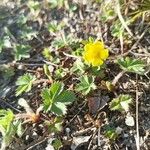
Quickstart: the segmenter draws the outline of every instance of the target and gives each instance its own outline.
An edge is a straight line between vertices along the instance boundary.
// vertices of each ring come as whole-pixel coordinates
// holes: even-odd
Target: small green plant
[[[85,73],[85,68],[86,68],[83,62],[79,59],[80,60],[76,60],[74,63],[72,69],[71,67],[71,72],[72,72],[78,75],[83,75],[84,71]]]
[[[56,150],[60,150],[60,149],[63,145],[64,144],[60,141],[62,140],[57,139],[54,139],[53,143],[52,141],[52,145],[55,149]]]
[[[88,77],[88,75],[85,75],[79,78],[80,82],[81,83],[78,83],[76,87],[76,91],[81,92],[82,92],[83,95],[87,95],[91,90],[95,90],[96,89],[96,85],[94,83],[94,79],[96,79],[92,76]]]
[[[12,142],[13,138],[15,135],[16,134],[20,137],[22,134],[20,121],[16,121],[16,122],[13,121],[15,116],[14,115],[12,111],[8,109],[9,110],[0,110],[0,131],[2,134],[3,139],[1,145],[1,150],[5,150],[8,145]]]
[[[102,11],[101,20],[105,22],[112,20],[116,17],[116,14],[114,8],[114,2],[110,2],[112,3],[105,1],[104,1],[102,6],[101,9]]]
[[[107,126],[105,130],[105,133],[104,133],[106,137],[113,141],[115,141],[118,136],[118,135],[115,128],[113,127]]]
[[[43,49],[42,53],[45,59],[46,58],[47,60],[51,60],[52,58],[52,56],[49,48],[44,48],[44,51]]]
[[[23,58],[29,58],[30,57],[29,52],[31,48],[29,47],[31,46],[18,44],[16,46],[15,44],[14,50],[15,60],[17,61],[22,59]]]
[[[40,9],[40,3],[37,1],[30,0],[30,2],[29,0],[27,4],[30,10],[33,14],[38,10]]]
[[[61,30],[61,28],[64,26],[63,22],[59,24],[58,23],[54,21],[55,22],[48,23],[47,27],[49,32],[55,33]]]
[[[51,8],[57,8],[55,7],[59,8],[63,7],[65,1],[63,0],[49,0],[50,9]]]
[[[57,49],[60,49],[61,48],[70,46],[73,42],[77,42],[76,39],[75,39],[70,35],[65,36],[67,35],[65,35],[63,35],[60,37],[55,38],[53,42],[52,41],[52,46]]]
[[[50,88],[46,88],[42,90],[42,94],[41,94],[43,101],[43,107],[45,108],[43,108],[46,112],[50,111],[55,114],[59,116],[62,115],[66,114],[67,110],[66,105],[71,104],[76,98],[75,99],[75,95],[72,91],[64,90],[64,84],[59,82],[56,82],[52,84]]]
[[[25,74],[17,79],[16,84],[18,87],[16,90],[16,96],[18,96],[24,92],[29,92],[31,90],[33,82],[36,80],[36,77],[28,73]]]
[[[55,75],[56,79],[60,79],[66,76],[69,71],[68,72],[68,68],[58,68],[57,70],[56,68]]]
[[[62,125],[63,121],[63,117],[62,116],[58,116],[56,117],[55,117],[53,121],[45,121],[45,124],[48,128],[48,130],[50,133],[55,132],[56,133],[62,131],[62,127],[63,129]]]
[[[145,70],[144,69],[145,65],[144,62],[138,59],[131,58],[129,57],[125,57],[127,58],[123,58],[119,59],[117,63],[120,65],[121,69],[122,69],[128,72],[131,72],[139,74],[143,74]]]
[[[110,102],[109,106],[110,110],[114,111],[117,110],[121,112],[123,111],[127,111],[125,112],[129,111],[129,106],[132,102],[132,97],[129,95],[122,95],[124,94],[120,95],[116,98],[115,98]]]

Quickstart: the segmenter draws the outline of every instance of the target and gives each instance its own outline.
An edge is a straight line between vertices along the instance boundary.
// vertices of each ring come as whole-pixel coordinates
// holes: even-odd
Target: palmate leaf
[[[56,82],[52,84],[50,88],[43,89],[41,94],[43,101],[43,106],[45,107],[43,107],[46,112],[50,111],[55,114],[59,116],[62,115],[66,114],[67,110],[66,105],[71,104],[76,98],[75,99],[75,95],[74,93],[70,91],[64,90],[64,84],[59,82]]]
[[[19,44],[15,46],[14,49],[15,60],[17,61],[22,59],[23,58],[29,58],[30,57],[29,52],[31,48],[29,48],[31,47],[27,45],[23,45]]]
[[[36,80],[35,76],[32,75],[28,73],[24,74],[23,76],[19,77],[17,81],[16,80],[16,84],[18,87],[16,90],[16,96],[17,96],[23,93],[24,92],[29,92],[31,90],[33,82]]]
[[[143,74],[145,70],[144,69],[145,65],[144,62],[138,59],[137,59],[126,57],[125,59],[123,58],[118,60],[118,62],[117,62],[123,70],[130,72],[136,73],[139,74]]]
[[[90,91],[96,89],[96,85],[94,83],[94,77],[90,77],[92,76],[88,77],[87,75],[83,75],[85,76],[80,77],[79,81],[80,79],[80,83],[78,85],[77,83],[76,89],[78,92],[82,92],[83,95],[87,95]]]
[[[128,111],[129,110],[129,106],[132,102],[132,97],[129,95],[119,95],[119,97],[115,98],[110,102],[109,106],[110,110],[114,110],[113,111],[115,110],[122,111]]]

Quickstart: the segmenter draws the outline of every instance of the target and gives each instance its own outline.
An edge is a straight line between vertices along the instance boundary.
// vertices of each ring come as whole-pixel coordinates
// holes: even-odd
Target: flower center
[[[97,50],[93,52],[93,58],[95,59],[99,59],[100,57],[100,52]]]

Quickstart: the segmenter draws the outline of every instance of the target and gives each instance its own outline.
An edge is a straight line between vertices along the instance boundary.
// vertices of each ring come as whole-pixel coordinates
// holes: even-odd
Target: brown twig
[[[138,98],[139,100],[138,93],[138,76],[136,73],[136,144],[137,150],[140,150],[140,145],[139,141],[140,143],[139,139],[140,141],[139,136],[139,128],[138,117],[139,119],[138,113],[139,109],[138,111]]]
[[[117,77],[116,75],[112,82],[112,86],[113,84],[115,86],[118,81],[123,75],[126,71],[123,70],[119,73],[118,73]]]

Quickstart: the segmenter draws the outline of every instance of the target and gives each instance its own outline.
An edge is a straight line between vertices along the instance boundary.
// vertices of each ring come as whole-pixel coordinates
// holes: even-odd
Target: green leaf
[[[30,57],[29,52],[31,48],[29,48],[31,47],[27,45],[23,45],[19,44],[15,46],[14,49],[15,60],[17,61],[22,59],[23,58],[29,58]]]
[[[57,102],[53,104],[51,108],[51,111],[55,114],[60,115],[58,116],[65,115],[67,111],[67,109],[65,104],[60,102]]]
[[[23,75],[24,76],[19,77],[16,83],[16,84],[18,87],[16,90],[16,96],[17,96],[23,93],[24,92],[29,92],[31,90],[33,82],[36,80],[35,76],[30,75],[32,74],[27,73]]]
[[[92,76],[88,77],[87,75],[85,75],[79,78],[80,82],[81,83],[77,84],[76,89],[78,92],[82,92],[85,96],[86,95],[92,90],[95,90],[96,88],[96,86],[94,82],[94,77],[90,77]]]
[[[44,106],[44,110],[49,111],[51,108],[52,102],[53,104],[52,98],[52,94],[51,94],[49,89],[47,88],[42,90],[42,95],[41,93],[42,98],[44,101],[43,102]]]
[[[13,123],[14,117],[14,115],[12,111],[8,109],[9,110],[0,110],[0,131],[2,134],[3,138],[1,144],[1,149],[5,149],[10,143],[15,135],[16,132],[15,127]]]
[[[59,96],[59,98],[58,96],[56,101],[58,102],[61,102],[65,104],[66,105],[70,104],[76,99],[75,94],[71,91],[66,91],[62,92]]]
[[[117,132],[116,134],[116,129],[113,127],[109,127],[109,125],[106,129],[104,135],[105,133],[105,136],[111,140],[114,140],[112,141],[116,140],[116,139],[118,136]]]
[[[121,111],[126,111],[126,113],[129,109],[129,104],[133,103],[132,102],[132,97],[129,95],[120,95],[119,97],[115,98],[110,102],[109,106],[110,110],[114,110],[112,111],[116,110]]]
[[[65,84],[58,82],[56,82],[52,84],[50,88],[50,92],[52,96],[53,101],[56,101],[57,96],[59,96],[59,94],[63,91],[64,85]]]
[[[57,133],[55,132],[60,132],[62,129],[63,118],[59,116],[55,117],[55,118],[53,122],[49,121],[46,121],[44,122],[47,127],[48,127],[48,130],[51,134],[53,132]]]
[[[125,59],[123,58],[119,59],[117,63],[120,65],[121,69],[122,69],[129,72],[133,72],[139,74],[143,74],[145,70],[144,69],[145,65],[144,62],[138,59],[137,59],[126,57]]]
[[[14,115],[12,111],[8,109],[9,110],[0,110],[0,126],[2,126],[6,131],[7,129],[7,128],[10,124],[12,121],[14,117]]]
[[[63,145],[61,141],[62,140],[56,139],[52,142],[52,146],[53,146],[55,150],[60,150],[60,149]]]
[[[52,81],[52,78],[50,70],[48,65],[46,64],[44,64],[43,67],[45,75],[47,76],[50,81]]]
[[[55,114],[58,115],[62,115],[66,114],[67,109],[66,106],[66,105],[70,104],[75,100],[75,96],[73,92],[69,91],[65,91],[64,88],[64,84],[59,82],[56,82],[52,84],[50,88],[43,89],[41,95],[42,96],[44,109],[46,112],[50,111]]]
[[[79,75],[83,75],[83,74],[85,71],[85,67],[84,63],[80,60],[76,60],[74,63],[72,69],[71,67],[71,72],[75,73]]]
[[[52,58],[52,56],[49,48],[44,48],[43,52],[42,50],[42,54],[47,60],[51,60]]]

